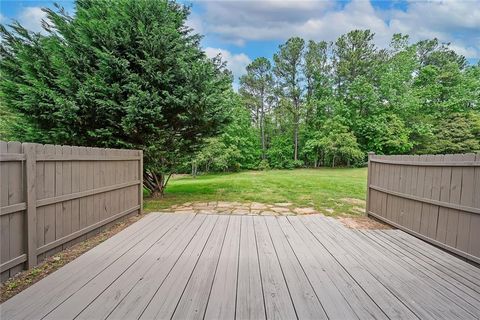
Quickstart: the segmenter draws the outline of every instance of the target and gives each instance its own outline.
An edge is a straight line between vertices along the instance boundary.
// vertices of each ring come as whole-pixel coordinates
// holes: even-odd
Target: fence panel
[[[391,156],[383,156],[370,153],[368,167],[367,213],[383,221],[423,239],[475,262],[480,263],[480,154],[466,154]]]
[[[45,258],[59,251],[96,234],[107,225],[122,217],[141,212],[142,204],[142,181],[143,153],[138,150],[123,150],[36,144],[0,141],[0,269],[2,282],[27,267],[32,267]]]

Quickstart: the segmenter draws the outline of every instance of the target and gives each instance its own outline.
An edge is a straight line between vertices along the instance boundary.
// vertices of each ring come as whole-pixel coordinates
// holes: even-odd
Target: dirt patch
[[[342,222],[346,227],[353,229],[392,229],[392,227],[377,220],[368,217],[362,216],[364,217],[338,217],[338,220]]]
[[[145,214],[137,215],[119,221],[97,235],[90,238],[45,259],[44,261],[34,268],[20,272],[0,285],[0,303],[4,302],[55,271],[111,237],[145,216]]]
[[[352,198],[341,198],[340,200],[343,202],[353,205],[366,207],[366,201],[364,200]]]

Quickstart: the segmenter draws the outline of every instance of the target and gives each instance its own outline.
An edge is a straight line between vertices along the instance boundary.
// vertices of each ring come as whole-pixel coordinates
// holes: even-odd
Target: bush
[[[258,170],[260,170],[264,171],[269,170],[271,169],[269,163],[266,159],[262,160],[261,160],[257,167]]]

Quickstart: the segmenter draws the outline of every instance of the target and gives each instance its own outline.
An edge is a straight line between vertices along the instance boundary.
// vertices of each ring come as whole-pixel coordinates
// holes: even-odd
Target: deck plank
[[[198,217],[191,215],[169,230],[165,236],[141,259],[137,260],[135,264],[119,277],[105,290],[85,309],[76,318],[81,319],[105,318],[114,313],[113,317],[120,317],[119,314],[124,318],[133,318],[140,315],[148,300],[153,294],[175,263],[181,253],[202,224],[204,217]],[[124,308],[125,304],[129,307]]]
[[[347,301],[327,274],[327,269],[321,258],[313,253],[316,251],[312,244],[308,239],[304,238],[304,234],[295,229],[284,219],[280,219],[279,222],[281,227],[303,268],[328,318],[333,319],[353,319],[357,318],[355,313],[351,308]],[[294,220],[295,217],[288,217]]]
[[[343,268],[352,279],[346,283],[352,283],[356,282],[361,288],[390,319],[417,319],[414,313],[409,309],[379,281],[362,265],[355,259],[340,245],[322,233],[315,233],[316,238],[332,256],[332,257],[339,265],[337,269]],[[306,227],[303,222],[304,218],[294,223],[301,232],[300,234],[308,235],[310,231]],[[365,300],[366,297],[356,293]]]
[[[420,272],[428,278],[429,283],[453,302],[462,307],[480,319],[480,294],[474,291],[455,280],[442,273],[437,273],[437,270],[415,256],[410,255],[410,252],[403,247],[401,243],[397,243],[391,238],[380,232],[368,232],[364,231],[361,233],[385,249],[385,252],[389,252],[391,256],[396,256],[405,262],[404,266],[408,265],[410,267],[407,269],[414,273]]]
[[[280,217],[152,213],[1,305],[0,314],[2,320],[17,319],[149,319],[157,318],[196,319],[457,319],[480,319],[480,290],[477,285],[480,275],[480,269],[399,230],[354,230],[347,228],[338,220],[319,215]]]
[[[225,237],[225,241],[221,252],[211,291],[205,315],[205,319],[235,319],[236,302],[237,280],[240,243],[240,238],[241,216],[231,216]]]
[[[168,219],[165,215],[159,214],[151,214],[117,234],[63,267],[57,271],[33,285],[29,289],[22,292],[2,304],[2,316],[9,319],[27,319],[40,318],[44,316],[50,311],[52,305],[57,305],[66,298],[75,292],[94,277],[100,272],[128,251],[132,249],[136,244],[149,236],[153,231],[163,229],[162,223]],[[23,308],[17,308],[21,302]]]
[[[435,267],[442,266],[457,274],[458,276],[463,277],[463,282],[467,281],[467,282],[475,284],[476,286],[480,286],[480,272],[478,272],[478,268],[466,262],[439,248],[433,246],[428,243],[409,234],[398,230],[383,230],[384,233],[398,239],[401,239],[404,244],[410,247],[412,252],[416,252],[426,261],[427,261]]]
[[[218,216],[208,215],[206,219],[205,223],[189,244],[178,260],[175,266],[150,300],[140,317],[142,319],[151,319],[155,318],[166,319],[170,319],[174,312],[179,300],[181,298],[190,277],[210,237],[219,226],[217,223]]]
[[[367,318],[372,319],[387,319],[386,315],[344,269],[340,263],[332,256],[332,253],[325,249],[324,239],[316,237],[302,222],[298,217],[291,217],[289,219],[298,234],[302,236],[305,244],[310,250],[317,261],[317,264],[323,269],[329,280],[338,291],[343,299],[336,298],[331,308],[339,309],[348,307],[349,314],[351,311],[355,318],[363,319]],[[339,315],[333,314],[334,317],[345,317],[352,318],[352,315]],[[315,227],[312,223],[308,227]],[[326,312],[330,316],[331,312]]]
[[[350,249],[352,254],[356,257],[363,260],[368,268],[375,272],[378,278],[393,291],[395,291],[402,299],[419,317],[427,319],[474,319],[471,314],[459,307],[451,304],[449,300],[439,295],[434,293],[434,290],[428,282],[403,268],[403,263],[397,261],[391,257],[385,254],[383,250],[376,248],[374,243],[366,240],[353,232],[349,232],[344,228],[338,228],[338,221],[335,226],[331,219],[323,218],[326,223],[316,223],[326,232],[330,232],[329,236],[343,238],[343,242],[350,245],[345,247]],[[421,305],[416,301],[424,301]],[[368,259],[364,258],[368,255]],[[334,230],[338,232],[331,232]]]
[[[285,278],[297,315],[299,319],[328,319],[302,267],[296,257],[285,236],[279,227],[277,219],[287,219],[283,217],[276,218],[272,216],[264,218],[269,232]]]
[[[293,303],[286,283],[283,274],[279,261],[265,223],[265,218],[261,216],[257,216],[253,218],[255,234],[257,241],[257,245],[264,296],[267,319],[296,319],[297,317]]]
[[[125,254],[101,272],[94,278],[73,294],[66,298],[47,315],[46,314],[45,319],[69,319],[73,318],[81,312],[84,308],[90,304],[105,290],[123,274],[126,270],[130,270],[131,267],[135,266],[136,262],[146,257],[151,259],[154,257],[148,253],[155,245],[159,241],[166,235],[169,230],[177,224],[181,224],[185,220],[186,216],[178,216],[168,219],[163,225],[163,230],[156,232],[139,243],[135,246],[130,254]]]
[[[253,224],[253,217],[249,216],[243,216],[241,221],[240,242],[238,274],[238,282],[236,304],[236,319],[266,319],[266,314],[263,293],[257,248],[257,244]]]
[[[211,290],[218,263],[230,217],[229,215],[218,216],[218,222],[202,253],[185,289],[173,315],[172,319],[203,319]]]

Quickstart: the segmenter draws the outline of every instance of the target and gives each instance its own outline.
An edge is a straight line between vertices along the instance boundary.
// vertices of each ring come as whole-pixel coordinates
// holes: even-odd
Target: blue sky
[[[382,1],[356,0],[347,1],[319,0],[282,1],[278,0],[247,0],[237,1],[233,0],[195,1],[181,0],[193,8],[188,24],[204,37],[202,45],[207,55],[213,56],[220,52],[237,79],[244,72],[245,66],[255,58],[260,56],[271,57],[281,43],[293,36],[300,36],[306,39],[333,41],[340,35],[354,29],[369,29],[376,33],[375,42],[382,47],[388,46],[392,34],[400,32],[410,34],[412,41],[436,37],[444,42],[449,42],[456,51],[466,56],[472,64],[480,59],[480,0]],[[40,31],[40,21],[44,16],[41,7],[53,7],[54,1],[14,0],[1,0],[0,5],[0,20],[3,25],[16,18],[30,30]],[[74,1],[56,1],[71,13],[74,13]]]

